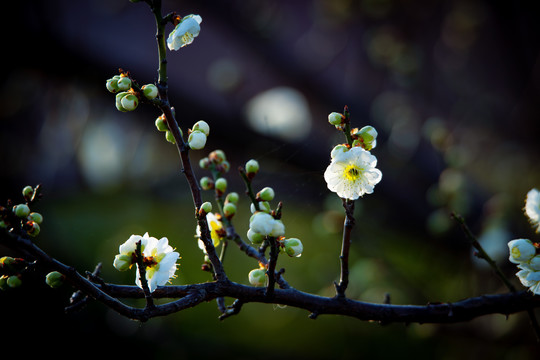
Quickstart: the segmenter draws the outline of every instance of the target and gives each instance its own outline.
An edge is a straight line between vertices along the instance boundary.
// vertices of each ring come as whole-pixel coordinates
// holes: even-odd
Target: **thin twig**
[[[354,201],[350,200],[342,199],[344,209],[346,216],[344,221],[344,225],[342,243],[342,247],[340,257],[340,277],[339,284],[335,284],[336,292],[336,297],[341,298],[345,298],[345,292],[348,286],[349,280],[349,256],[351,240],[351,231],[355,224],[354,213]]]

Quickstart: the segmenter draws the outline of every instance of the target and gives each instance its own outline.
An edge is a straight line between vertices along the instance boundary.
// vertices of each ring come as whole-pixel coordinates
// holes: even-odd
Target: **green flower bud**
[[[43,221],[43,216],[39,213],[35,212],[31,212],[28,216],[28,220],[32,221],[38,224],[41,224]]]
[[[230,192],[226,197],[225,202],[228,203],[232,203],[237,204],[239,200],[239,196],[238,193],[234,192]]]
[[[130,78],[123,76],[121,76],[119,80],[118,78],[117,84],[117,88],[121,91],[129,90],[131,87],[132,83]]]
[[[138,105],[139,101],[137,97],[133,94],[130,94],[130,93],[121,98],[121,106],[127,111],[132,111],[136,109]]]
[[[121,101],[122,101],[123,97],[124,97],[130,93],[124,91],[124,92],[118,92],[115,98],[115,104],[118,110],[122,112],[124,112],[128,111],[128,110],[124,108]]]
[[[251,229],[249,229],[247,233],[247,236],[250,241],[254,244],[262,244],[264,241],[266,237],[266,236],[256,232]]]
[[[264,269],[258,268],[260,269],[254,269],[249,272],[248,277],[250,283],[254,286],[264,286],[266,279],[266,270]]]
[[[268,201],[259,201],[258,204],[259,210],[256,209],[254,204],[253,203],[250,205],[250,209],[252,214],[256,212],[256,211],[260,211],[268,213],[272,212],[271,211],[271,207]]]
[[[46,283],[52,288],[58,288],[63,285],[65,277],[64,275],[59,272],[55,271],[51,272],[46,275]]]
[[[4,275],[0,276],[0,290],[7,290],[8,288],[7,281],[8,277],[7,275]]]
[[[339,125],[341,125],[344,119],[344,117],[342,114],[335,112],[333,112],[328,115],[328,120],[330,124],[338,126]]]
[[[295,238],[289,238],[291,239],[287,239],[283,240],[283,249],[286,254],[292,257],[299,257],[302,255],[303,249],[303,245],[301,241],[299,239]]]
[[[245,168],[246,174],[249,176],[254,176],[259,170],[259,165],[257,161],[253,159],[252,159],[247,162],[246,161]]]
[[[203,190],[209,190],[214,189],[214,181],[210,178],[206,176],[200,179],[200,185]]]
[[[370,126],[365,126],[359,130],[356,134],[358,136],[358,140],[363,144],[362,147],[368,151],[376,147],[376,139],[378,134],[374,127]]]
[[[121,271],[125,271],[129,269],[133,263],[133,257],[129,255],[125,254],[117,254],[114,260],[113,265],[117,270]]]
[[[114,93],[116,93],[121,90],[119,89],[117,84],[120,77],[121,76],[117,75],[112,78],[107,80],[106,83],[106,87],[109,92]]]
[[[165,131],[165,136],[167,141],[173,144],[176,144],[176,141],[172,132],[168,130]]]
[[[35,237],[40,234],[40,228],[39,224],[33,221],[29,221],[28,220],[27,225],[29,228],[27,231],[27,232],[30,236]]]
[[[200,168],[205,169],[209,169],[210,165],[210,161],[208,157],[203,157],[205,158],[200,159],[199,164]]]
[[[155,121],[155,125],[158,131],[164,132],[169,130],[167,123],[164,116],[162,115],[163,116],[159,116]]]
[[[10,288],[14,288],[18,287],[22,285],[22,282],[18,275],[12,275],[14,276],[9,276],[6,281],[6,283]]]
[[[227,188],[227,180],[224,178],[220,178],[216,180],[215,184],[215,188],[218,192],[219,194],[223,194],[226,192]]]
[[[234,203],[226,203],[223,208],[224,214],[227,218],[231,218],[236,212],[237,207],[236,206]]]
[[[200,131],[203,133],[207,136],[209,136],[210,129],[209,125],[205,121],[201,120],[196,123],[193,126],[192,130],[195,131]]]
[[[0,268],[7,268],[9,267],[17,261],[13,258],[8,256],[3,256],[5,257],[0,258]]]
[[[20,205],[16,205],[13,209],[13,211],[17,217],[24,218],[26,218],[30,213],[30,208],[25,204],[18,204]]]
[[[273,200],[275,195],[274,190],[270,187],[266,187],[257,193],[257,199],[259,199],[265,201],[269,201]]]
[[[212,210],[212,204],[209,202],[204,202],[201,206],[199,210],[199,217],[201,217],[201,218],[206,216],[206,214],[210,213]]]
[[[226,156],[224,152],[224,151],[217,149],[219,150],[215,150],[210,153],[209,156],[210,161],[216,164],[220,164],[224,161],[226,160]]]
[[[147,85],[143,85],[141,89],[143,93],[143,94],[147,99],[151,100],[156,98],[158,94],[158,88],[153,84],[145,84]]]
[[[190,148],[195,150],[199,150],[203,149],[206,143],[207,139],[207,137],[203,132],[196,130],[197,131],[193,131],[189,134],[188,141]]]
[[[24,198],[29,199],[33,196],[34,192],[34,189],[30,186],[25,186],[22,191]]]
[[[223,173],[225,173],[229,171],[230,169],[230,164],[227,160],[223,160],[218,166],[219,171]]]
[[[4,220],[0,219],[0,228],[7,229],[8,227],[8,225]]]

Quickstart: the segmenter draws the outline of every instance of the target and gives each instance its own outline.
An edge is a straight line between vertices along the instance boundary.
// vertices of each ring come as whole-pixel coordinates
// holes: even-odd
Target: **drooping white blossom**
[[[382,177],[382,172],[376,168],[377,162],[376,157],[369,152],[360,147],[354,147],[347,151],[334,151],[332,159],[324,174],[324,177],[327,183],[328,188],[342,198],[353,200],[357,199],[363,195],[372,193],[375,185],[381,181]]]
[[[192,43],[195,37],[199,36],[200,28],[200,24],[202,20],[201,16],[197,15],[187,15],[177,24],[175,28],[170,34],[167,40],[167,45],[170,50],[178,50],[183,47]]]

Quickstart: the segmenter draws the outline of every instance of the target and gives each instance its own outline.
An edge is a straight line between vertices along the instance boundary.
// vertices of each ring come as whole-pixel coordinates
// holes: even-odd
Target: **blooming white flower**
[[[170,50],[177,50],[183,47],[192,43],[195,37],[197,37],[200,31],[200,24],[202,20],[201,16],[197,15],[187,15],[179,22],[175,28],[170,34],[167,40],[167,45]]]
[[[327,183],[328,188],[339,196],[346,199],[355,200],[365,194],[372,194],[375,185],[381,181],[382,177],[381,171],[375,168],[378,159],[369,152],[360,147],[354,147],[349,150],[344,152],[340,151],[335,152],[334,157],[324,173],[324,177]]]
[[[537,295],[540,295],[540,271],[536,270],[532,268],[526,264],[521,264],[517,267],[521,269],[516,275],[524,286],[528,287],[530,291]]]
[[[224,228],[222,223],[217,217],[214,213],[209,212],[206,216],[207,221],[214,247],[217,247],[220,243],[222,239],[226,236],[226,231]],[[197,237],[199,238],[198,245],[201,250],[205,251],[204,243],[200,238],[201,234],[199,225],[197,227]]]
[[[509,261],[516,264],[519,264],[530,261],[536,254],[536,248],[530,240],[526,239],[516,239],[509,242],[508,245],[510,254],[509,257]]]
[[[536,232],[540,232],[540,192],[535,188],[530,190],[527,194],[525,207],[524,209],[525,213],[528,217],[532,225],[536,227]]]
[[[250,219],[250,229],[254,232],[258,233],[265,236],[270,234],[274,228],[275,220],[271,215],[265,212],[259,211],[252,215]]]

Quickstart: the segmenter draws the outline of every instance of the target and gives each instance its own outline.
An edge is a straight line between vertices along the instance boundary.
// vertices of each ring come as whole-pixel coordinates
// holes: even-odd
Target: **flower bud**
[[[39,213],[35,212],[31,212],[28,216],[28,220],[32,221],[38,224],[41,224],[43,221],[43,216]]]
[[[269,213],[271,212],[271,208],[269,202],[263,201],[259,201],[258,204],[258,210],[256,209],[254,204],[252,203],[250,206],[251,213],[253,214],[258,211]]]
[[[124,112],[128,111],[128,110],[124,108],[121,101],[122,101],[123,97],[127,96],[129,93],[124,91],[116,94],[115,100],[115,104],[117,108],[119,111]]]
[[[156,127],[158,131],[164,132],[168,130],[168,126],[164,116],[162,115],[155,119],[155,127]]]
[[[8,277],[7,275],[4,275],[0,276],[0,290],[7,290],[8,288],[7,281]]]
[[[368,151],[376,147],[376,139],[378,134],[374,127],[370,126],[365,126],[359,130],[356,134],[358,137],[358,139],[362,145],[363,148]]]
[[[13,209],[13,211],[17,217],[24,218],[25,218],[30,214],[30,210],[28,206],[25,204],[18,204],[20,205],[16,205]]]
[[[192,131],[189,136],[188,138],[188,142],[191,149],[198,150],[203,149],[206,143],[207,139],[207,137],[203,132],[199,131]]]
[[[65,277],[64,275],[59,272],[55,271],[51,272],[46,275],[46,283],[52,288],[58,288],[63,285]]]
[[[233,203],[226,203],[223,208],[224,214],[227,218],[231,218],[236,212],[236,205]]]
[[[238,193],[234,192],[230,192],[226,197],[225,202],[228,203],[232,203],[237,204],[239,200],[239,196]]]
[[[210,161],[216,164],[220,164],[227,159],[224,151],[217,149],[219,150],[215,150],[210,153],[209,156]]]
[[[30,236],[35,237],[40,234],[40,228],[39,224],[33,221],[29,221],[28,220],[27,225],[29,228],[27,231],[27,232]]]
[[[173,134],[170,130],[166,130],[165,133],[166,140],[171,143],[174,144],[176,143],[176,141]]]
[[[531,260],[536,254],[536,249],[531,241],[527,239],[516,239],[509,242],[508,245],[510,253],[509,260],[510,262],[518,264],[524,262]]]
[[[109,92],[114,93],[116,93],[121,90],[119,90],[117,83],[120,77],[121,76],[117,75],[112,78],[107,80],[106,83],[106,87]]]
[[[121,271],[125,271],[129,269],[133,263],[133,257],[127,254],[117,254],[114,260],[113,265],[117,270]]]
[[[226,192],[227,188],[227,180],[224,178],[218,178],[215,182],[215,189],[219,192],[217,193],[221,195],[224,194]]]
[[[200,179],[200,185],[203,191],[204,190],[209,190],[214,189],[214,187],[215,185],[213,180],[209,177],[205,176]]]
[[[266,270],[264,269],[258,268],[260,269],[254,269],[249,272],[248,276],[250,284],[254,286],[264,286],[266,279]]]
[[[275,195],[274,190],[270,187],[266,187],[264,188],[258,192],[256,197],[261,200],[264,201],[269,201],[273,200]]]
[[[272,231],[269,234],[270,236],[275,237],[284,236],[285,234],[285,227],[282,221],[280,220],[274,220],[273,225]]]
[[[245,168],[246,174],[249,176],[254,176],[259,170],[259,165],[257,161],[253,159],[252,159],[247,162],[246,161]]]
[[[121,91],[125,91],[130,89],[132,84],[130,77],[122,76],[118,79],[117,84],[117,88]]]
[[[303,249],[303,245],[301,241],[299,239],[295,238],[289,238],[291,239],[287,239],[283,240],[283,248],[286,254],[292,257],[299,257],[302,255]]]
[[[222,173],[225,173],[229,171],[230,169],[230,164],[227,160],[223,160],[220,164],[217,165],[218,170]]]
[[[261,234],[254,231],[250,228],[249,230],[248,228],[247,235],[248,239],[254,244],[262,244],[264,241],[266,237],[266,236]]]
[[[206,215],[212,211],[212,204],[209,202],[204,202],[199,209],[199,217],[201,218],[206,217]]]
[[[203,169],[209,169],[210,165],[210,161],[208,157],[203,157],[205,158],[200,159],[199,164],[200,168]]]
[[[192,130],[195,131],[200,131],[203,133],[207,136],[209,136],[210,129],[208,123],[202,120],[200,120],[194,124]]]
[[[22,284],[22,282],[19,276],[15,275],[11,275],[13,276],[9,276],[6,281],[7,286],[11,288],[15,288],[21,286]]]
[[[328,120],[330,124],[338,126],[339,125],[341,125],[344,119],[344,117],[342,114],[335,112],[333,112],[328,115]]]
[[[274,225],[274,219],[269,213],[259,211],[252,215],[250,219],[250,229],[263,235],[267,235],[271,233]]]
[[[147,85],[143,85],[141,89],[143,93],[143,94],[147,99],[151,100],[156,98],[158,94],[158,88],[153,84],[145,84]]]
[[[133,94],[128,93],[128,94],[122,97],[121,100],[121,106],[127,111],[132,111],[136,109],[138,105],[139,101],[137,97]]]
[[[33,196],[34,192],[34,189],[30,186],[25,186],[22,191],[23,197],[27,199],[29,199]]]

